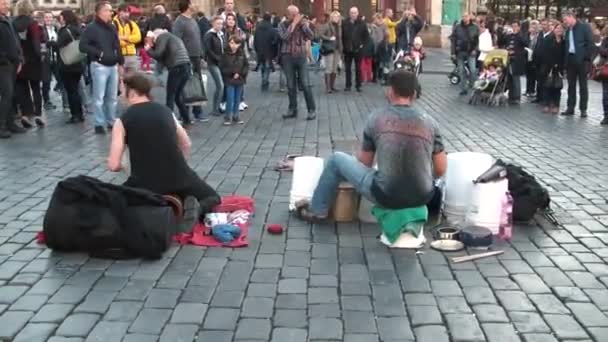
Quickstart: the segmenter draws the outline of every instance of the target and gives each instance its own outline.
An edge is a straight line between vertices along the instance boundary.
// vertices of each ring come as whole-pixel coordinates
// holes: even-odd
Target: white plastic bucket
[[[495,182],[484,183],[476,184],[473,191],[471,203],[466,218],[467,225],[473,225],[487,228],[491,230],[493,234],[498,234],[501,219],[503,202],[506,192],[508,192],[508,180],[505,179]]]
[[[449,221],[459,221],[466,216],[471,199],[474,186],[473,181],[493,165],[494,160],[491,155],[483,153],[471,152],[459,152],[448,154],[447,158],[448,162],[445,181],[444,213]]]
[[[301,200],[310,200],[317,185],[324,167],[324,159],[310,156],[296,157],[294,161],[292,183],[290,193],[289,211],[295,210],[295,203]]]

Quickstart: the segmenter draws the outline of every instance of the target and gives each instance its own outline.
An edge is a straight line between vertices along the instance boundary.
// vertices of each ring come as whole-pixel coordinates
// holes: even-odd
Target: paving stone
[[[373,311],[372,305],[369,297],[365,296],[342,296],[342,309],[352,311]]]
[[[443,280],[434,280],[430,282],[434,294],[439,297],[456,296],[462,296],[463,294],[458,285],[457,281]]]
[[[72,286],[62,286],[51,298],[48,303],[59,304],[76,304],[81,302],[87,294],[89,292],[89,288],[84,288]]]
[[[141,302],[125,301],[123,302],[115,302],[110,305],[109,309],[105,315],[103,320],[110,321],[133,321],[135,320],[143,305],[144,304]]]
[[[518,333],[550,333],[551,331],[544,321],[540,315],[536,313],[524,312],[510,312],[509,315]]]
[[[573,257],[568,255],[564,255],[566,256],[549,256],[552,260],[557,266],[559,268],[564,271],[585,271],[585,267]]]
[[[442,324],[442,320],[441,315],[437,307],[431,306],[408,306],[408,311],[412,326],[416,327],[422,325]]]
[[[555,334],[559,339],[581,339],[588,338],[587,334],[584,330],[576,321],[572,316],[566,315],[544,315],[545,320]]]
[[[283,265],[283,255],[277,254],[259,254],[256,260],[256,268],[281,268]]]
[[[54,332],[57,327],[57,324],[45,323],[28,323],[17,335],[13,341],[16,342],[43,342],[47,341],[50,335]]]
[[[569,277],[563,272],[559,269],[555,267],[539,267],[534,269],[546,284],[546,285],[550,287],[562,286],[573,286],[573,284]]]
[[[252,297],[250,298],[246,298],[244,302],[243,307],[241,314],[242,317],[261,318],[271,318],[273,314],[274,301],[270,298]]]
[[[139,313],[137,317],[129,329],[129,333],[153,334],[160,334],[164,326],[168,320],[171,315],[172,310],[168,309],[163,309],[143,308]]]
[[[306,310],[285,310],[277,309],[274,314],[273,325],[277,327],[296,328],[305,328],[308,326],[307,321],[308,318]]]
[[[309,339],[319,339],[330,340],[332,339],[341,340],[343,336],[343,326],[342,321],[337,319],[327,318],[323,318],[311,317],[309,323]]]
[[[165,289],[152,289],[150,292],[144,305],[145,308],[173,308],[177,303],[178,298],[181,294],[181,290]]]
[[[501,262],[502,264],[508,272],[510,274],[533,274],[534,272],[529,265],[525,262],[521,260],[502,260]]]
[[[326,304],[339,303],[338,293],[337,292],[337,288],[331,287],[321,287],[317,288],[308,288],[308,304]]]
[[[536,295],[529,295],[530,300],[534,303],[540,312],[544,314],[569,314],[569,311],[558,298],[551,294],[540,294]]]
[[[589,329],[588,329],[590,334],[594,341],[601,341],[606,338],[607,335],[608,337],[608,328],[591,328]]]
[[[313,305],[308,305],[308,317],[318,317],[337,318],[341,317],[341,310],[339,305],[335,304],[317,304]]]
[[[121,340],[126,334],[129,327],[130,323],[126,322],[114,322],[100,321],[93,329],[87,337],[86,342],[96,342],[117,341]]]
[[[405,298],[405,301],[408,306],[412,305],[419,306],[438,306],[437,302],[435,298],[432,294],[406,294],[404,300]]]
[[[556,338],[553,335],[549,334],[525,334],[522,336],[524,342],[558,342]]]
[[[171,317],[170,323],[189,324],[202,324],[204,318],[207,311],[207,304],[189,303],[179,303],[175,308]]]
[[[498,298],[501,305],[508,311],[535,311],[534,307],[528,298],[523,292],[517,291],[497,291],[496,295]]]
[[[247,296],[250,297],[264,297],[275,298],[277,293],[277,284],[268,284],[252,283],[248,285]]]
[[[377,334],[345,334],[343,342],[378,342],[379,338]]]
[[[566,306],[570,309],[577,320],[586,327],[608,327],[608,317],[601,312],[594,304],[590,303],[567,303]]]
[[[503,308],[500,306],[492,304],[481,304],[473,306],[473,310],[476,316],[480,322],[485,323],[505,323],[510,322]]]
[[[76,337],[64,337],[52,336],[51,338],[46,341],[49,342],[83,342],[84,340],[84,339]],[[124,341],[127,342],[127,340]]]
[[[558,298],[564,302],[590,302],[589,298],[585,294],[582,290],[576,287],[555,287],[553,290]]]
[[[25,325],[32,316],[33,315],[31,312],[17,311],[5,311],[0,317],[0,327],[3,327],[0,330],[0,339],[5,339],[9,340],[13,338]]]
[[[343,311],[342,314],[345,328],[345,332],[350,333],[377,333],[376,323],[372,312],[354,311]]]
[[[518,285],[510,279],[509,278],[499,277],[491,277],[487,278],[489,285],[496,291],[499,290],[518,290],[520,289]]]
[[[534,274],[517,274],[512,276],[513,278],[524,292],[528,294],[551,293],[551,291],[547,285],[543,281],[540,277]]]
[[[99,319],[99,315],[82,313],[77,313],[69,316],[64,320],[56,331],[56,335],[60,336],[73,337],[86,337],[95,325]]]
[[[218,342],[232,342],[233,332],[231,331],[214,331],[212,330],[210,331],[203,330],[199,332],[197,342],[205,342],[209,341]]]
[[[214,307],[218,307],[237,308],[241,306],[245,293],[242,291],[217,291],[214,295],[212,300],[210,306]]]
[[[285,295],[278,295],[274,306],[278,309],[307,309],[307,296],[303,294],[287,294]]]
[[[488,286],[486,281],[480,272],[471,270],[473,271],[458,271],[454,272],[455,275],[458,282],[462,287],[483,286]]]
[[[449,336],[444,326],[438,326],[430,325],[428,326],[423,326],[415,328],[414,331],[416,337],[416,341],[421,342],[449,342]]]
[[[48,296],[42,295],[26,295],[19,298],[14,304],[10,306],[10,310],[19,311],[37,311],[48,301]]]
[[[373,304],[375,311],[378,316],[406,316],[405,307],[402,297],[401,289],[396,285],[373,285]]]
[[[305,279],[284,279],[279,281],[278,286],[278,294],[307,294],[307,283]]]
[[[340,287],[342,295],[370,295],[372,294],[370,284],[366,282],[348,283],[341,282]]]
[[[603,311],[608,311],[608,290],[600,289],[588,289],[583,291],[585,292],[585,293],[598,308]]]
[[[272,337],[271,342],[282,342],[286,341],[295,342],[308,342],[308,334],[307,330],[303,329],[274,328],[272,332]]]
[[[489,287],[467,287],[463,290],[467,301],[470,305],[481,304],[492,304],[496,303],[496,299],[493,293]]]
[[[414,340],[414,335],[408,320],[407,317],[378,317],[377,320],[378,331],[382,341],[397,340]]]
[[[198,329],[198,325],[188,324],[168,324],[163,330],[159,341],[164,342],[187,341],[193,341]]]
[[[204,329],[217,330],[229,330],[233,331],[236,327],[236,325],[239,315],[239,309],[217,308],[209,308],[209,309],[205,318],[203,326]]]
[[[485,338],[480,326],[474,315],[470,314],[449,314],[445,316],[447,321],[449,331],[454,341],[485,341]]]
[[[472,312],[464,297],[439,297],[437,299],[440,310],[443,314],[469,313]]]
[[[76,307],[75,311],[78,312],[97,313],[102,314],[106,312],[114,299],[118,293],[113,291],[91,291],[83,303]]]
[[[25,286],[0,286],[0,304],[11,304],[13,303],[26,292],[28,288]]]
[[[519,342],[520,338],[518,337],[517,333],[511,324],[497,323],[485,323],[481,325],[486,333],[487,338],[488,336],[488,341],[493,342]]]
[[[207,304],[211,302],[211,299],[214,294],[215,288],[211,286],[207,287],[194,286],[184,289],[183,293],[179,300],[182,302],[186,302],[203,303]]]
[[[606,287],[602,283],[598,281],[596,277],[592,274],[587,272],[567,272],[567,274],[572,280],[576,286],[582,289],[603,289]]]

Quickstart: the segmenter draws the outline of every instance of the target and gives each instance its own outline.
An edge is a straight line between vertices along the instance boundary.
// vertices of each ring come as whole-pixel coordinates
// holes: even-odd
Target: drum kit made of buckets
[[[486,249],[490,248],[495,238],[509,240],[512,235],[512,200],[508,190],[508,182],[505,169],[496,163],[492,155],[476,152],[459,152],[448,154],[448,165],[445,177],[435,182],[442,189],[443,197],[442,206],[443,222],[433,229],[434,240],[431,244],[432,248],[443,251],[458,251],[465,248]],[[295,210],[295,203],[302,199],[310,200],[323,170],[324,162],[322,158],[308,156],[296,157],[293,166],[293,175],[289,206],[290,211]],[[358,218],[361,222],[376,223],[375,217],[371,213],[373,204],[363,197],[359,202],[359,196],[348,182],[341,182],[332,211],[332,217],[337,222],[351,222]],[[485,257],[502,253],[502,251],[494,251],[465,257]]]

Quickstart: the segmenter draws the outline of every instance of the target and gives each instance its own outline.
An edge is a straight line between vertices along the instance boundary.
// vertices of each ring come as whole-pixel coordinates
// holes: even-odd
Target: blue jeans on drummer
[[[477,74],[476,65],[477,61],[476,57],[464,52],[464,54],[460,53],[457,57],[457,62],[458,72],[461,79],[460,87],[462,91],[468,91],[473,85],[477,78]],[[470,73],[468,80],[467,77],[465,67],[465,63],[468,65]]]
[[[335,200],[339,184],[343,181],[346,181],[352,185],[359,194],[374,203],[376,202],[372,195],[371,190],[375,170],[364,165],[355,158],[355,157],[342,152],[335,152],[325,161],[325,166],[313,195],[310,205],[310,210],[315,216],[324,217],[328,216],[329,211]]]
[[[225,119],[228,120],[232,119],[233,120],[238,119],[239,115],[239,106],[241,99],[243,89],[243,85],[225,85],[226,97],[226,104]]]
[[[95,127],[104,127],[108,125],[113,125],[117,113],[118,91],[118,86],[119,78],[117,66],[106,66],[93,61],[90,65],[90,69],[92,81],[92,92],[95,121]]]

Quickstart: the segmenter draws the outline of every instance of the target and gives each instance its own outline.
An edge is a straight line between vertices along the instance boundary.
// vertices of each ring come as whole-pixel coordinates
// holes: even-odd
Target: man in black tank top
[[[124,151],[128,146],[131,169],[131,175],[124,185],[142,188],[161,194],[175,194],[183,198],[187,196],[195,196],[198,200],[203,214],[211,211],[220,201],[219,195],[194,172],[187,164],[186,157],[190,152],[191,142],[185,130],[179,123],[171,111],[166,106],[150,100],[151,81],[143,74],[135,74],[125,79],[126,95],[130,105],[126,112],[116,122],[112,131],[112,139],[108,163],[109,170],[116,172],[122,170],[122,160]]]

